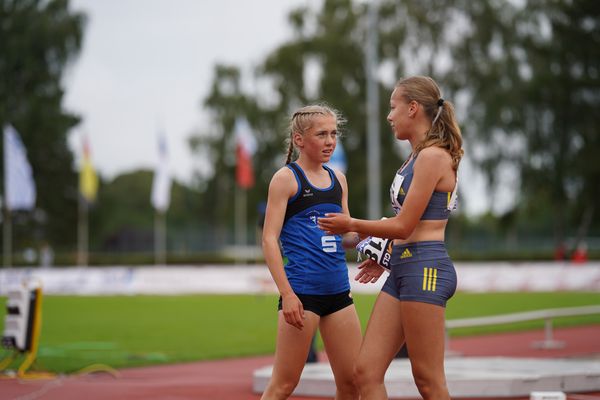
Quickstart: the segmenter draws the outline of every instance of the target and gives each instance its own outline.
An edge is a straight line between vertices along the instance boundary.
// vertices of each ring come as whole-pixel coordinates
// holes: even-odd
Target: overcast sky
[[[72,132],[69,142],[76,155],[81,154],[81,138],[85,133],[90,144],[93,163],[104,179],[112,179],[118,174],[143,168],[153,169],[158,159],[157,138],[160,130],[166,135],[172,174],[180,181],[189,182],[194,168],[199,167],[199,161],[192,158],[187,141],[191,133],[208,122],[201,103],[208,93],[215,63],[236,64],[248,76],[270,51],[293,36],[287,20],[289,10],[302,5],[317,7],[323,0],[100,0],[71,0],[72,9],[84,12],[88,17],[81,54],[65,74],[65,107],[82,117],[82,124]],[[468,159],[461,166],[461,180],[470,184],[467,204],[470,215],[480,213],[489,205],[482,193],[481,178],[469,174]],[[473,190],[473,181],[480,182]]]
[[[207,122],[202,106],[202,101],[208,93],[215,63],[227,63],[239,66],[249,75],[254,67],[274,48],[292,36],[287,20],[287,13],[296,6],[307,4],[320,4],[315,0],[217,0],[72,0],[71,7],[86,13],[89,20],[85,29],[83,47],[79,57],[68,70],[65,79],[66,93],[64,106],[69,110],[83,116],[83,122],[70,136],[70,144],[76,154],[80,154],[81,135],[88,135],[94,164],[103,177],[111,178],[121,173],[141,168],[153,168],[157,158],[157,136],[160,129],[167,137],[172,172],[180,180],[189,181],[194,167],[187,140],[193,130]]]

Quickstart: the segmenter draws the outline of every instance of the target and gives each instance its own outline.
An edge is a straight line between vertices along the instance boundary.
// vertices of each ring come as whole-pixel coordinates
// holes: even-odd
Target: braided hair
[[[291,162],[294,156],[295,148],[293,138],[294,133],[298,133],[303,134],[312,127],[314,118],[320,116],[333,116],[336,120],[336,124],[338,128],[345,123],[345,120],[338,111],[324,104],[317,104],[305,106],[295,111],[290,120],[289,125],[289,136],[287,140],[287,148],[286,165]]]

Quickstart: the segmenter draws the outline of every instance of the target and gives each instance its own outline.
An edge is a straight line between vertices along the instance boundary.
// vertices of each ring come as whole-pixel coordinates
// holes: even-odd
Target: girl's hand
[[[329,234],[340,234],[345,233],[351,231],[350,226],[352,218],[349,215],[340,213],[328,213],[323,217],[319,218],[318,221],[319,228]]]
[[[354,279],[359,282],[364,284],[371,283],[375,283],[384,272],[385,268],[381,266],[371,259],[367,259],[358,266],[359,271]]]
[[[303,321],[305,317],[304,313],[304,309],[302,304],[298,297],[293,293],[282,297],[282,310],[285,321],[295,327],[301,330],[303,327]]]

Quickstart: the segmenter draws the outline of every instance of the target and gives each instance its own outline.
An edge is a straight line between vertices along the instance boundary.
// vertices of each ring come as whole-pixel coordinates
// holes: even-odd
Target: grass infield
[[[92,364],[101,363],[115,368],[270,354],[274,353],[275,341],[277,295],[199,295],[177,296],[45,296],[43,300],[43,324],[37,360],[32,370],[72,373]],[[600,304],[600,293],[561,292],[557,293],[497,293],[487,294],[457,293],[447,306],[447,319],[475,317],[551,308]],[[504,325],[458,329],[451,331],[452,336],[461,336],[542,328],[542,320]],[[364,329],[376,296],[372,295],[355,295],[355,303]],[[600,315],[561,318],[554,321],[554,326],[567,326],[589,324],[600,324]],[[0,325],[3,333],[6,297],[0,299]],[[10,368],[16,368],[23,359],[18,357]],[[0,349],[0,358],[6,357],[10,352]]]

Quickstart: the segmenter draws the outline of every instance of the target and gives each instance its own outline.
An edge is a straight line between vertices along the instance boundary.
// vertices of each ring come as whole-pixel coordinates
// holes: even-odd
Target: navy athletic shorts
[[[350,291],[348,290],[337,294],[329,295],[316,295],[296,294],[303,305],[305,311],[310,311],[322,317],[336,312],[348,306],[353,304],[353,299]],[[282,298],[280,295],[278,305],[278,310],[282,310]]]
[[[456,272],[453,264],[442,241],[425,241],[393,246],[390,264],[390,274],[381,290],[403,301],[415,301],[428,303],[445,307],[447,302],[455,292],[457,284]]]

